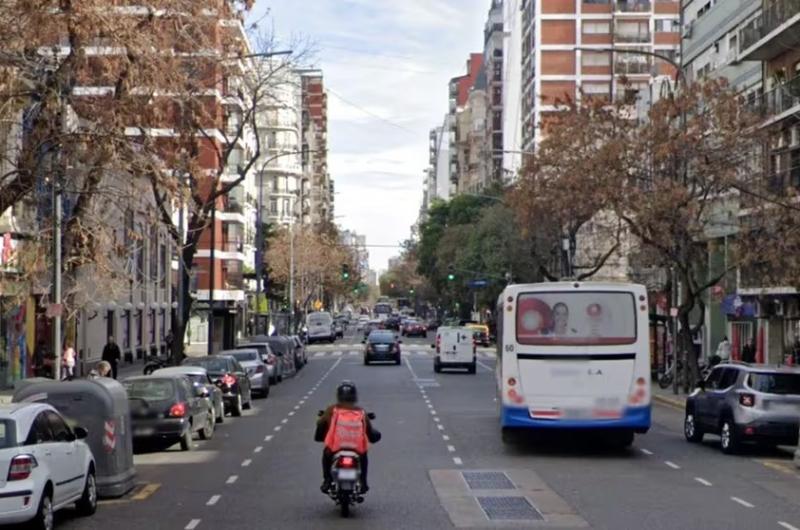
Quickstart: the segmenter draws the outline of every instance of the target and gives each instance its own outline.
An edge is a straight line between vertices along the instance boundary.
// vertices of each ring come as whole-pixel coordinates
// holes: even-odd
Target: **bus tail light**
[[[515,386],[517,382],[515,378],[513,377],[509,377],[507,381],[509,386],[513,387],[514,386]]]
[[[516,404],[521,404],[525,402],[524,397],[520,394],[514,389],[512,387],[507,393],[508,396],[511,401]]]
[[[646,401],[648,393],[647,384],[647,380],[643,377],[638,377],[635,382],[635,385],[630,395],[628,400],[629,404],[634,405],[638,405],[642,404]]]

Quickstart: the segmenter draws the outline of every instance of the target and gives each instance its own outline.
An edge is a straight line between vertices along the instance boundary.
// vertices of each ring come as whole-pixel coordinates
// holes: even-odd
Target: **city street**
[[[518,521],[511,526],[614,529],[702,528],[706,529],[799,528],[800,524],[800,475],[793,468],[789,454],[779,451],[754,451],[735,457],[722,455],[712,438],[699,447],[685,442],[681,430],[682,412],[658,402],[654,405],[654,429],[636,439],[633,449],[621,452],[598,447],[592,440],[566,439],[508,447],[501,443],[494,402],[493,355],[489,349],[480,349],[478,374],[433,373],[430,340],[408,339],[404,343],[404,365],[363,365],[359,340],[351,336],[333,345],[311,346],[308,365],[296,378],[285,381],[241,419],[227,419],[210,442],[197,442],[194,452],[171,451],[136,455],[139,487],[125,499],[102,503],[95,517],[75,520],[68,510],[61,514],[59,528],[103,529],[124,521],[126,529],[260,528],[303,529],[353,528],[432,529],[458,527],[495,528],[480,509],[476,497],[527,497],[545,520]],[[356,507],[350,520],[341,519],[333,503],[319,492],[321,445],[312,441],[316,413],[332,401],[336,385],[345,378],[357,382],[362,404],[377,415],[376,425],[383,433],[383,441],[372,448],[370,455],[370,491],[364,504]],[[514,489],[470,490],[460,471],[502,471],[513,483]]]

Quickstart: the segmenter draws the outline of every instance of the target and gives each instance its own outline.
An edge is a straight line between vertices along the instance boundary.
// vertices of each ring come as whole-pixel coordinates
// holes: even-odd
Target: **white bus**
[[[513,440],[514,431],[522,429],[565,429],[608,431],[622,445],[631,445],[635,433],[646,433],[651,424],[649,332],[647,294],[644,286],[624,283],[575,282],[556,282],[552,283],[511,285],[498,298],[496,375],[501,426],[504,442]]]

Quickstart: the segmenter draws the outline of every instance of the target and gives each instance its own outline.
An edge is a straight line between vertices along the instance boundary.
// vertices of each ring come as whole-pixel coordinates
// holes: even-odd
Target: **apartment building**
[[[303,171],[308,183],[301,188],[303,195],[308,197],[308,203],[303,207],[304,215],[307,210],[311,225],[332,222],[334,215],[334,183],[328,170],[328,118],[327,95],[325,91],[323,73],[319,70],[300,71],[302,96],[302,157]]]
[[[634,103],[640,89],[647,88],[653,78],[675,75],[675,69],[670,62],[637,52],[657,53],[675,62],[680,43],[679,2],[672,0],[545,0],[540,2],[521,0],[521,25],[515,30],[521,32],[521,117],[522,121],[521,142],[523,151],[532,151],[541,137],[549,115],[559,110],[559,106],[586,96],[606,98]]]
[[[503,0],[492,0],[484,30],[484,70],[486,82],[485,95],[486,100],[485,117],[485,123],[486,133],[484,141],[490,160],[484,182],[479,183],[482,188],[492,183],[502,183],[505,177],[503,162],[504,150],[503,125],[504,79],[504,23]]]
[[[469,111],[468,106],[470,95],[475,86],[476,81],[483,71],[483,53],[471,53],[466,64],[466,74],[451,79],[449,83],[449,108],[448,112],[449,120],[448,140],[450,156],[449,171],[449,178],[452,185],[458,190],[459,183],[464,181],[469,170],[467,161],[470,157],[469,152],[469,129],[471,122],[467,117],[461,115]],[[485,120],[485,111],[481,118]]]
[[[526,0],[503,0],[502,9],[503,32],[502,101],[502,137],[503,141],[502,164],[505,184],[510,184],[515,180],[523,161],[522,152],[522,130],[523,120],[522,97],[522,38],[523,12],[522,8]]]

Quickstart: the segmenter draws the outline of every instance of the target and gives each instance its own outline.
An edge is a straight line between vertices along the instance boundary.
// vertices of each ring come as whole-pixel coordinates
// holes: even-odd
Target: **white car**
[[[83,427],[71,428],[60,414],[51,405],[36,403],[19,403],[0,406],[0,525],[27,522],[36,530],[49,530],[53,528],[55,511],[74,503],[81,515],[91,515],[97,510],[97,493],[94,456],[84,440],[88,433]]]

